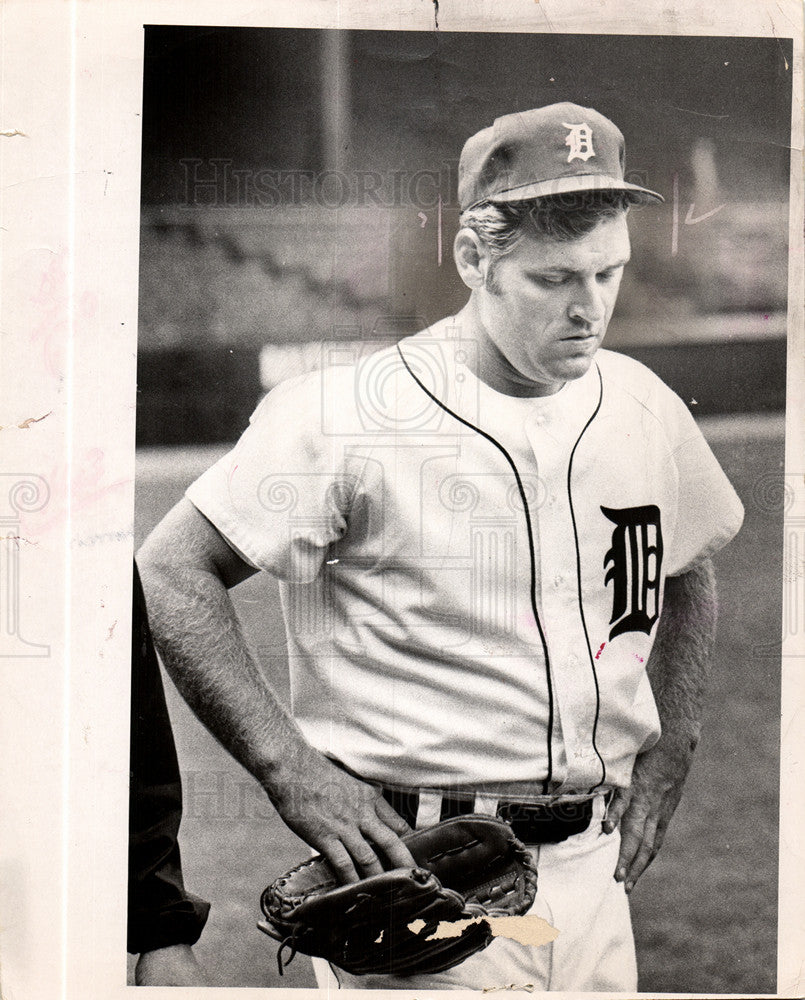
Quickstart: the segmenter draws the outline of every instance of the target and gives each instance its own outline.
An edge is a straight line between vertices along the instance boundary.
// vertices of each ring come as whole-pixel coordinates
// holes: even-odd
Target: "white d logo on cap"
[[[567,158],[568,163],[577,158],[586,161],[595,154],[592,144],[592,131],[586,123],[573,124],[562,122],[563,127],[570,129],[564,143],[571,148]]]

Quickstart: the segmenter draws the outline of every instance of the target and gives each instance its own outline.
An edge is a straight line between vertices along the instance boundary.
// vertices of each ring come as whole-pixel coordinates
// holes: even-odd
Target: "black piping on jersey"
[[[527,500],[521,477],[514,461],[504,446],[489,434],[457,414],[447,406],[425,386],[412,370],[405,358],[398,344],[397,349],[405,368],[424,393],[445,412],[457,421],[487,440],[497,448],[507,461],[513,473],[522,503],[526,526],[531,568],[530,601],[543,649],[545,664],[549,704],[547,745],[548,768],[543,790],[548,794],[553,775],[553,760],[552,747],[554,720],[554,701],[548,648],[539,615],[536,598],[536,559],[533,533]]]
[[[600,689],[584,613],[581,578],[581,561],[577,527],[572,498],[571,481],[573,460],[577,448],[586,431],[597,415],[602,405],[603,393],[603,382],[600,369],[596,363],[596,369],[599,380],[599,396],[597,404],[592,414],[581,431],[571,451],[568,467],[567,480],[567,492],[576,550],[576,559],[579,611],[586,642],[590,664],[594,681],[596,697],[596,707],[592,733],[592,743],[594,751],[600,762],[602,770],[602,777],[594,789],[604,783],[606,775],[606,765],[598,749],[596,741],[597,729],[600,713]]]

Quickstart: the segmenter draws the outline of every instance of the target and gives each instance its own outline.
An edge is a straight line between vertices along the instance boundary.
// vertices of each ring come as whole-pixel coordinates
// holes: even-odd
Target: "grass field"
[[[682,801],[660,855],[632,896],[642,993],[766,993],[776,991],[777,845],[780,662],[773,649],[780,636],[782,511],[762,485],[783,467],[782,419],[746,418],[724,424],[714,420],[705,427],[714,449],[746,506],[746,521],[740,537],[716,558],[721,605],[717,653],[707,706],[704,736]],[[262,887],[305,854],[306,847],[278,820],[256,783],[240,769],[197,722],[168,682],[168,696],[185,784],[185,814],[181,838],[187,886],[213,903],[209,922],[196,949],[216,985],[306,987],[315,986],[309,961],[300,955],[279,979],[274,945],[255,928]],[[138,541],[181,495],[185,486],[221,449],[139,454],[136,529]],[[233,593],[256,652],[284,697],[287,693],[284,635],[272,581],[253,578]]]

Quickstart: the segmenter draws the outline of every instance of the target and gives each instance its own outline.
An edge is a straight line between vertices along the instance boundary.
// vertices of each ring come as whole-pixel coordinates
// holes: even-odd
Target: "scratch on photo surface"
[[[673,105],[669,105],[670,108],[700,117],[715,119],[726,119],[731,116],[728,114],[712,114],[698,111],[680,106]]]
[[[35,418],[31,417],[27,418],[20,423],[15,425],[0,425],[0,430],[12,427],[16,427],[20,429],[29,429],[30,425],[34,423],[37,423],[45,419],[52,414],[53,410],[40,417]]]
[[[779,37],[776,32],[772,16],[769,13],[769,17],[772,33],[775,38],[776,39],[782,55],[786,71],[789,71],[789,65]],[[778,2],[777,7],[783,12]]]
[[[31,424],[39,422],[43,420],[53,412],[49,410],[49,412],[42,416],[37,418],[30,417],[25,420],[17,425],[20,429],[28,429]]]
[[[23,131],[19,129],[5,129],[0,131],[0,136],[7,137],[11,137],[18,136],[27,137],[27,134]]]
[[[546,6],[540,6],[540,11],[544,18],[548,26],[549,30],[553,32],[556,30],[547,12]],[[539,0],[535,1],[539,4]]]

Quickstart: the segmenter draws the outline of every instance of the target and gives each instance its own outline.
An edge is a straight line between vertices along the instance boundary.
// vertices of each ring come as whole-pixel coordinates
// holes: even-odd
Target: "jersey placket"
[[[572,450],[594,409],[595,401],[590,402],[590,394],[572,391],[583,387],[576,383],[557,396],[539,400],[525,424],[526,435],[533,451],[545,497],[536,514],[538,525],[539,602],[550,658],[555,704],[559,719],[567,769],[565,774],[555,773],[553,777],[571,788],[582,790],[601,783],[603,767],[593,742],[598,709],[596,682],[579,600],[577,565],[578,554],[568,484],[568,472]]]

